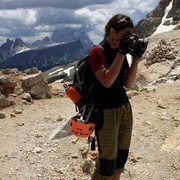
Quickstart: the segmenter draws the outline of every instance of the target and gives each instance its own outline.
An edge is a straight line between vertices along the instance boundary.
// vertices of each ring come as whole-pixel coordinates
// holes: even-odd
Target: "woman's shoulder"
[[[101,54],[102,54],[103,50],[104,52],[104,47],[100,44],[96,44],[98,45],[95,45],[91,48],[90,53],[91,54],[98,54],[96,53]]]

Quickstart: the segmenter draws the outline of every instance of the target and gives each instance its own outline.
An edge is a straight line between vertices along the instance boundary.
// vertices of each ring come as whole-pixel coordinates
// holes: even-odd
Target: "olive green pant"
[[[130,144],[133,124],[132,111],[130,103],[129,102],[125,105],[123,105],[117,108],[111,109],[104,109],[102,113],[102,128],[96,132],[98,145],[99,155],[99,156],[96,162],[96,168],[94,173],[93,180],[110,180],[115,171],[122,172],[123,172],[125,163],[126,163],[128,155]]]

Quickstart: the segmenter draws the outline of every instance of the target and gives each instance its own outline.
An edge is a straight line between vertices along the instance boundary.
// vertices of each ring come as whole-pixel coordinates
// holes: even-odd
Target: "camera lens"
[[[148,43],[149,42],[145,40],[140,38],[140,40],[139,38],[136,42],[136,49],[139,49],[140,51],[140,49],[145,51],[147,47]]]

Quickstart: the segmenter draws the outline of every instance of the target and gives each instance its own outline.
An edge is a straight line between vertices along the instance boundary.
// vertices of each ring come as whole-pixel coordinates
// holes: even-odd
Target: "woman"
[[[93,98],[95,106],[99,111],[99,116],[97,120],[97,127],[96,132],[98,145],[99,155],[98,159],[96,163],[96,168],[93,177],[94,180],[100,180],[104,179],[111,180],[119,180],[121,172],[123,172],[124,166],[127,161],[131,138],[132,128],[132,114],[131,107],[126,94],[124,87],[131,88],[135,79],[139,60],[133,57],[132,62],[130,68],[127,60],[126,55],[129,51],[129,47],[127,47],[123,41],[124,37],[132,33],[133,29],[133,23],[131,19],[127,16],[122,14],[117,14],[111,18],[105,27],[105,38],[100,44],[103,48],[99,46],[94,46],[90,52],[89,57],[89,62],[95,76],[95,82],[93,92]]]

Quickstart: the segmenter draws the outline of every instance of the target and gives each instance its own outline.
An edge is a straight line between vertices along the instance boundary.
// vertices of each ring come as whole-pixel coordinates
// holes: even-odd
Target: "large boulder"
[[[22,87],[25,92],[29,93],[32,97],[32,98],[36,99],[47,98],[50,94],[50,90],[48,84],[44,79],[41,70],[40,72],[22,77],[21,82],[22,80]]]
[[[153,64],[147,69],[142,70],[141,72],[144,76],[146,80],[147,83],[150,83],[154,81],[159,79],[160,78],[165,76],[171,71],[171,67],[172,65],[168,62],[167,61],[165,62],[157,63]]]
[[[0,76],[0,91],[1,93],[6,95],[14,92],[14,90],[16,86],[17,85],[15,81],[12,81],[9,75],[2,75],[4,76]]]
[[[3,109],[8,107],[11,106],[11,102],[7,99],[2,97],[0,97],[0,109]]]

